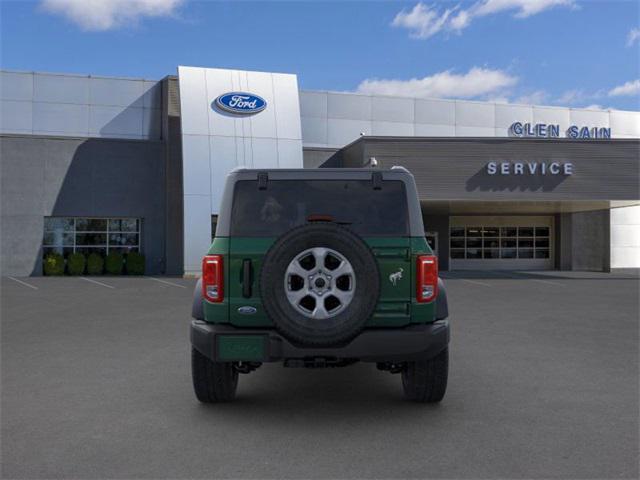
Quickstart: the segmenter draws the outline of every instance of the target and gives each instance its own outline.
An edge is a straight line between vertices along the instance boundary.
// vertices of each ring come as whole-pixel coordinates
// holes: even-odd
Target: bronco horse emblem
[[[403,268],[399,268],[399,270],[389,275],[389,281],[393,284],[391,285],[396,286],[398,280],[402,279]]]

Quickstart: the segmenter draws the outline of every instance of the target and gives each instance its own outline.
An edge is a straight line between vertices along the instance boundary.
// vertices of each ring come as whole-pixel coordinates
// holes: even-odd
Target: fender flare
[[[191,315],[194,319],[199,320],[204,320],[203,302],[202,293],[202,279],[199,279],[196,284],[194,289],[192,305],[192,311]]]
[[[436,300],[436,320],[442,320],[448,318],[448,304],[446,291],[444,282],[439,276],[438,281],[438,294]]]

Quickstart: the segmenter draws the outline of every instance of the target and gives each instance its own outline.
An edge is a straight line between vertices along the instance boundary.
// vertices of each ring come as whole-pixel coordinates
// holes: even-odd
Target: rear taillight
[[[202,269],[202,286],[204,298],[210,302],[218,303],[223,301],[224,297],[223,284],[223,257],[220,255],[207,255],[203,258]]]
[[[430,302],[437,296],[438,290],[438,268],[437,257],[433,255],[423,255],[417,257],[416,281],[417,285],[417,292],[416,296],[417,302],[422,303]]]

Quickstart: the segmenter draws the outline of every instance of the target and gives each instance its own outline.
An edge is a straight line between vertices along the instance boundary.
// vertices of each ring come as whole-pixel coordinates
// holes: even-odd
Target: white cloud
[[[602,105],[596,104],[593,104],[583,107],[584,109],[595,110],[606,110]]]
[[[41,4],[43,11],[63,16],[84,30],[97,31],[103,31],[135,23],[144,17],[162,17],[173,16],[184,0],[42,0]]]
[[[489,95],[497,95],[501,91],[516,84],[519,79],[500,70],[496,70],[474,67],[465,74],[458,74],[447,71],[440,72],[430,76],[406,80],[388,79],[366,79],[357,86],[357,93],[428,98],[439,98],[443,97],[456,98],[471,98]]]
[[[543,104],[548,103],[549,96],[547,92],[543,90],[539,90],[526,94],[522,95],[516,99],[514,103],[524,104],[529,105],[539,105]]]
[[[636,79],[638,80],[629,81],[625,83],[610,90],[608,93],[609,96],[625,96],[640,95],[640,79]]]
[[[442,10],[434,6],[429,7],[421,2],[417,3],[410,11],[403,9],[397,14],[391,24],[392,26],[408,29],[411,37],[424,39],[432,36],[442,31],[460,32],[471,24],[472,20],[476,18],[508,11],[514,11],[515,18],[525,18],[558,6],[577,8],[575,0],[480,0],[463,10],[459,5]]]
[[[630,47],[634,45],[634,43],[640,39],[640,28],[634,28],[629,31],[629,32],[627,36],[627,46]]]
[[[424,39],[432,36],[440,31],[446,24],[452,11],[451,9],[446,9],[443,13],[437,12],[435,8],[430,8],[421,3],[417,3],[411,11],[402,10],[396,15],[391,25],[395,27],[400,27],[408,29],[411,37]]]

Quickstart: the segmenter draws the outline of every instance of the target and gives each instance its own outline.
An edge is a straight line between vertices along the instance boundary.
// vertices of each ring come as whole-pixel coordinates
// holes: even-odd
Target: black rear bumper
[[[347,344],[339,347],[305,347],[294,345],[276,331],[271,329],[238,328],[233,326],[207,323],[201,320],[191,320],[191,342],[194,348],[213,361],[247,361],[270,362],[292,359],[318,358],[333,359],[355,359],[367,362],[397,362],[431,358],[448,346],[450,334],[449,323],[446,319],[429,324],[424,324],[392,329],[385,328],[369,329],[365,330]],[[228,348],[229,343],[238,342],[239,348],[235,350]]]

